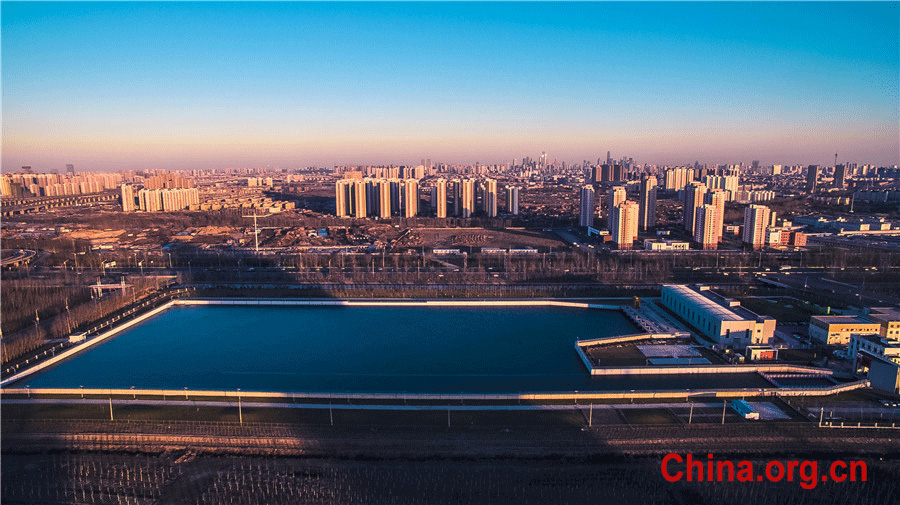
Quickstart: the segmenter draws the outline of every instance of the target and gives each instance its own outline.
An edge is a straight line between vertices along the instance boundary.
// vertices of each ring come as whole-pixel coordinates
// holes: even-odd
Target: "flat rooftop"
[[[853,334],[853,336],[860,340],[863,340],[882,346],[887,349],[900,348],[900,342],[899,342],[882,337],[880,335],[866,334]]]
[[[900,309],[888,308],[873,308],[869,315],[870,317],[888,321],[900,321]]]
[[[813,316],[810,318],[829,324],[879,324],[865,317],[856,315],[833,315],[831,316]]]
[[[729,306],[731,300],[709,290],[700,291],[694,287],[686,285],[668,285],[680,294],[689,299],[698,306],[709,312],[714,314],[722,320],[727,321],[736,321],[751,320],[755,321],[768,318],[767,316],[761,316],[740,305]]]

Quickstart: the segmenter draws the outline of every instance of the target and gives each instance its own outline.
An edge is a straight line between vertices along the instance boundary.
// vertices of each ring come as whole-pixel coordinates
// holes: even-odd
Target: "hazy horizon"
[[[36,171],[62,170],[68,162],[81,171],[327,166],[349,164],[415,165],[423,158],[454,164],[506,162],[546,151],[549,159],[572,162],[612,155],[650,164],[729,163],[833,164],[835,160],[891,166],[900,163],[898,120],[900,77],[898,3],[527,3],[433,3],[62,3],[2,2],[3,173],[29,165]]]

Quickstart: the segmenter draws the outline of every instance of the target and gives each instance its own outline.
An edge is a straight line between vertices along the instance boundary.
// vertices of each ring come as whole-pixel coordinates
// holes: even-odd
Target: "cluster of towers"
[[[33,197],[52,197],[98,193],[106,190],[115,189],[123,180],[121,174],[86,173],[75,175],[73,167],[71,171],[63,175],[55,173],[28,173],[4,175],[0,176],[0,196],[18,198]]]
[[[355,178],[338,180],[336,184],[336,216],[341,217],[370,217],[389,218],[393,216],[414,217],[421,214],[420,203],[419,181],[415,179],[395,179]],[[440,218],[454,217],[469,218],[481,211],[487,217],[497,217],[499,204],[498,182],[493,179],[436,179],[430,189],[430,206],[434,216]],[[518,214],[519,200],[519,187],[506,186],[506,212],[514,215]]]
[[[657,177],[644,174],[641,179],[640,186],[639,201],[628,200],[626,188],[622,186],[613,186],[609,188],[607,198],[607,222],[612,241],[620,249],[630,249],[637,238],[639,230],[644,231],[656,225]],[[583,227],[593,226],[596,192],[593,185],[585,185],[581,191],[579,224]]]
[[[135,187],[129,184],[122,184],[121,189],[122,208],[124,212],[130,212],[138,210],[149,212],[166,212],[184,210],[199,205],[199,192],[197,188],[174,188],[150,189],[144,188],[135,192]]]
[[[708,189],[720,189],[726,192],[726,197],[728,201],[734,200],[738,192],[740,176],[740,169],[734,168],[721,170],[713,169],[696,169],[681,167],[666,169],[665,176],[665,189],[675,191],[683,189],[694,181],[702,182]]]
[[[722,233],[724,226],[725,203],[728,198],[728,194],[724,189],[716,188],[709,188],[702,182],[693,181],[684,188],[684,211],[683,222],[684,228],[703,249],[716,249],[722,238]]]

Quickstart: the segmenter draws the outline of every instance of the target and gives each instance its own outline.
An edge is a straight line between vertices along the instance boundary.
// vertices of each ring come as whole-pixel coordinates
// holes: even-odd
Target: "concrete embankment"
[[[168,309],[174,305],[174,301],[170,301],[162,305],[137,317],[112,328],[104,333],[100,334],[45,361],[40,362],[34,366],[8,378],[0,381],[0,386],[4,386],[24,378],[42,370],[98,344],[107,339]]]
[[[200,398],[233,401],[237,399],[271,399],[295,402],[306,399],[321,399],[337,401],[438,401],[450,402],[469,401],[560,401],[655,399],[684,399],[698,397],[740,398],[748,396],[822,396],[867,387],[868,380],[814,388],[750,388],[671,390],[592,391],[529,393],[507,393],[485,394],[473,393],[451,394],[417,393],[356,393],[241,391],[187,390],[51,388],[39,389],[4,389],[5,395],[73,397],[77,396],[107,398],[117,397],[134,398],[138,396],[187,401]]]
[[[248,306],[343,306],[347,307],[358,306],[403,307],[538,307],[545,306],[613,310],[619,310],[622,306],[550,299],[546,300],[444,300],[438,299],[412,300],[322,300],[312,299],[308,300],[296,299],[182,299],[175,302],[179,305],[225,305]]]

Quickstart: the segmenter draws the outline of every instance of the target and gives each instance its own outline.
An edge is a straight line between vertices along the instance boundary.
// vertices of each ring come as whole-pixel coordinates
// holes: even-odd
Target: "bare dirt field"
[[[414,228],[396,245],[400,247],[485,247],[508,248],[535,248],[541,251],[557,250],[569,247],[555,233],[535,230],[511,229],[460,228]]]

